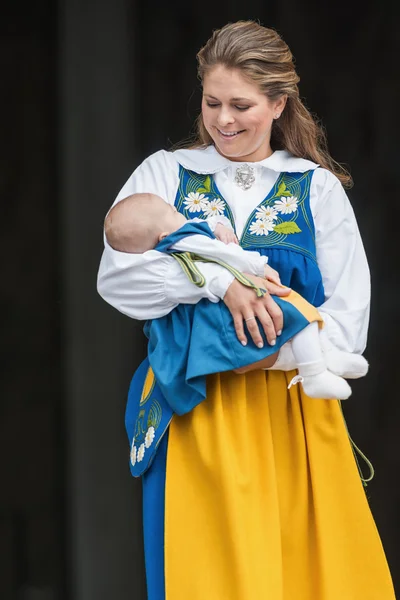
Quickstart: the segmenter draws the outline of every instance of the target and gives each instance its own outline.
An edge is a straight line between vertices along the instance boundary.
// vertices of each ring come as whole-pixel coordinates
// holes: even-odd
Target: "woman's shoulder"
[[[331,188],[335,187],[337,185],[341,185],[341,183],[337,176],[331,171],[323,167],[319,166],[314,173],[314,177],[316,181],[321,186]]]
[[[152,167],[157,168],[157,167],[162,169],[166,167],[176,166],[177,162],[173,152],[164,149],[160,149],[146,157],[138,168],[143,167]]]
[[[180,165],[186,169],[200,174],[205,173],[214,173],[226,167],[227,159],[218,154],[213,146],[198,148],[187,148],[172,150],[167,150],[161,149],[148,156],[140,165],[138,169],[151,169],[157,171],[172,170],[177,173]]]

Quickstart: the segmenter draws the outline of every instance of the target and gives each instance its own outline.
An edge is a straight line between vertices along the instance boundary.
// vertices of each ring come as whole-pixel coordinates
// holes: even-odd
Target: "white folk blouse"
[[[361,354],[366,347],[370,301],[370,275],[365,253],[352,207],[338,179],[330,172],[307,160],[294,157],[285,151],[275,151],[268,159],[250,164],[255,168],[255,182],[249,190],[242,189],[234,182],[236,169],[241,163],[230,161],[219,154],[212,145],[205,149],[166,151],[161,150],[147,158],[134,172],[120,191],[114,204],[133,193],[146,192],[157,194],[171,204],[175,201],[179,180],[179,163],[185,168],[198,173],[213,174],[217,187],[233,212],[238,236],[242,233],[243,228],[251,212],[267,195],[281,172],[303,172],[315,168],[310,191],[310,205],[315,224],[317,259],[325,291],[325,302],[318,308],[325,323],[325,330],[331,342],[339,349]],[[205,263],[197,264],[207,280],[206,287],[199,288],[190,283],[176,261],[166,254],[151,250],[141,255],[117,252],[104,239],[105,247],[98,274],[98,292],[104,299],[118,310],[132,318],[141,320],[157,318],[169,313],[180,303],[197,303],[203,296],[214,302],[221,300],[234,277],[220,265]],[[289,342],[281,350],[274,368],[284,370],[296,368]]]

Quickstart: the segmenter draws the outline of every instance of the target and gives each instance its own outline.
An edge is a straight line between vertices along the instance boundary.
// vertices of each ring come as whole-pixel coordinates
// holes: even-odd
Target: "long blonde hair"
[[[273,150],[285,149],[295,156],[311,160],[335,174],[345,187],[351,187],[352,179],[349,173],[330,156],[324,130],[304,105],[299,96],[298,83],[300,79],[295,70],[292,53],[287,45],[275,30],[264,27],[253,21],[238,21],[213,32],[211,37],[197,55],[198,65],[198,76],[202,82],[206,74],[218,64],[230,69],[239,69],[247,79],[256,84],[259,88],[272,102],[287,93],[286,105],[279,119],[274,120],[271,133],[271,146]],[[214,143],[205,127],[201,113],[197,120],[195,138],[186,147],[194,148],[205,147]]]

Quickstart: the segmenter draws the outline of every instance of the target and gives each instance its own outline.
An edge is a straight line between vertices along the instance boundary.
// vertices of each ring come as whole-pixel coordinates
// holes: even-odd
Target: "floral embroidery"
[[[260,206],[256,209],[255,218],[251,222],[249,228],[249,233],[259,236],[267,236],[270,232],[274,232],[285,235],[302,232],[294,221],[282,221],[281,215],[290,215],[297,212],[299,203],[297,196],[292,196],[284,181],[279,184],[277,193],[275,197],[278,197],[273,204],[265,204]]]
[[[152,445],[155,435],[155,430],[153,426],[150,426],[146,432],[145,441],[144,443],[146,448],[148,448]]]
[[[282,197],[278,200],[275,201],[275,207],[277,211],[283,214],[291,214],[297,211],[298,205],[298,199],[294,195],[289,197]]]
[[[138,451],[137,452],[137,462],[141,462],[143,460],[145,452],[145,445],[143,442],[139,447]]]
[[[250,232],[253,234],[260,236],[262,235],[266,236],[270,233],[269,232],[274,230],[274,221],[267,219],[263,220],[259,219],[253,222],[250,226]]]
[[[209,204],[204,194],[197,192],[189,192],[185,199],[184,204],[189,213],[199,212],[203,210],[205,204]]]
[[[314,170],[303,172],[282,172],[278,177],[275,184],[264,199],[249,215],[240,238],[240,245],[246,249],[281,247],[289,248],[305,255],[315,262],[315,231],[309,204],[310,186]],[[179,170],[180,183],[175,201],[176,208],[187,218],[194,216],[204,219],[222,214],[228,218],[235,231],[235,219],[229,204],[229,199],[225,200],[218,189],[212,176],[187,170],[180,165]],[[190,214],[188,201],[192,198],[196,198],[195,206],[197,214]],[[197,209],[201,201],[203,205],[201,211]]]
[[[130,457],[131,463],[133,467],[136,463],[137,455],[137,449],[135,445],[133,445],[131,450]]]
[[[270,221],[271,220],[273,221],[277,219],[278,215],[278,212],[276,208],[272,206],[262,206],[258,208],[255,216],[257,220],[262,220],[262,221],[266,220]]]
[[[204,214],[208,217],[220,215],[224,214],[225,208],[225,203],[223,200],[219,199],[216,198],[206,203],[203,208]]]

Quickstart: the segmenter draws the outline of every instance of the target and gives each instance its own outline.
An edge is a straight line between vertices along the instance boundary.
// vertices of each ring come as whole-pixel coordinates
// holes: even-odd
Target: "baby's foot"
[[[324,357],[326,364],[328,370],[337,375],[349,379],[354,379],[362,377],[366,375],[369,367],[368,363],[364,357],[358,354],[354,354],[339,350],[333,346],[326,336],[321,335],[320,339]]]
[[[350,387],[344,379],[326,370],[316,375],[305,376],[299,375],[293,378],[288,387],[289,388],[294,384],[301,383],[306,394],[311,398],[330,399],[346,399],[350,396],[352,392]]]

